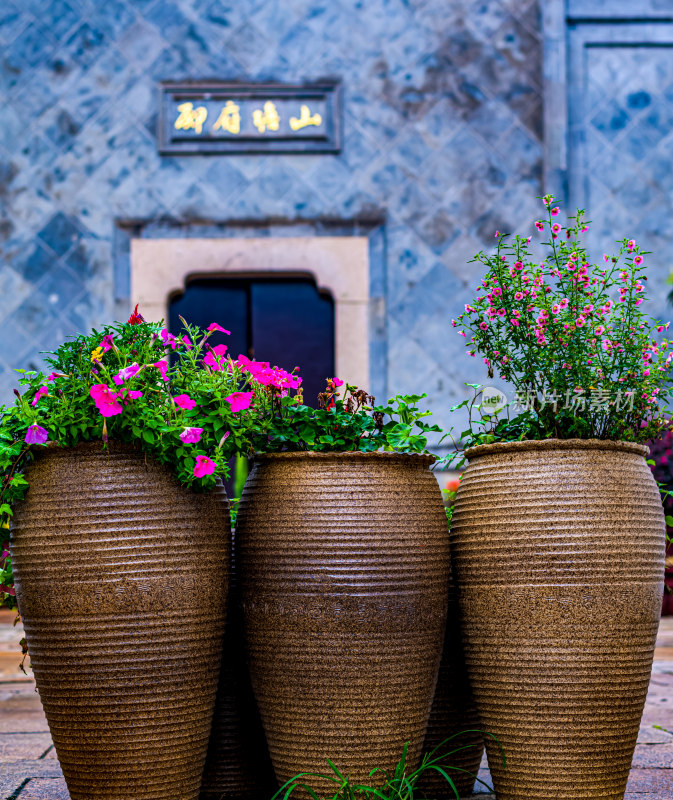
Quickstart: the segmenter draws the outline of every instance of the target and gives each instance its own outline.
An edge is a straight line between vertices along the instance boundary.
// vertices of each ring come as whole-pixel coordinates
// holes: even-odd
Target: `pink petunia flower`
[[[516,318],[511,318],[510,320],[511,324],[515,327],[518,327],[520,324],[519,320]]]
[[[643,260],[642,256],[638,255],[634,257],[633,262],[635,265],[639,265],[641,264]]]
[[[184,344],[186,349],[189,351],[192,349],[192,344],[189,339],[186,335],[183,335],[181,340]]]
[[[552,232],[558,234],[558,231],[559,233],[561,229],[561,225],[557,223],[556,222],[553,226],[552,224]]]
[[[535,226],[539,231],[543,231],[544,229],[544,223],[541,221],[537,221],[535,222]]]
[[[628,241],[628,243],[627,247],[628,251],[632,251],[634,249],[635,245],[635,240],[632,239]]]
[[[216,463],[206,456],[200,455],[196,457],[196,463],[194,469],[194,477],[201,478],[214,473],[216,468]]]
[[[560,211],[559,207],[554,207],[551,211],[551,215],[553,216],[557,216],[558,215]]]
[[[48,433],[46,430],[35,423],[28,427],[24,441],[28,444],[45,444],[48,438]]]
[[[180,408],[186,410],[190,410],[197,406],[196,402],[189,395],[185,394],[181,394],[173,398],[176,405]]]
[[[165,347],[171,347],[174,351],[176,347],[176,339],[174,335],[169,333],[167,329],[164,329],[160,332],[159,337],[163,342]]]
[[[164,359],[149,365],[156,368],[161,372],[162,378],[164,382],[168,382],[167,372],[168,368],[168,359]]]
[[[123,409],[121,405],[118,401],[118,395],[111,390],[106,384],[95,384],[90,389],[90,395],[94,401],[98,410],[102,416],[107,417],[114,416],[121,413]]]
[[[585,322],[584,317],[583,319],[580,315],[575,321],[575,323],[578,328],[584,326]]]
[[[195,427],[185,427],[183,431],[179,436],[181,441],[186,444],[196,443],[200,441],[203,428]]]
[[[213,322],[208,326],[207,330],[212,332],[213,331],[218,331],[226,334],[230,336],[231,332],[225,329],[221,326],[218,324]]]
[[[215,371],[224,370],[226,362],[224,356],[227,349],[226,345],[221,344],[216,346],[209,351],[204,358],[204,363]]]
[[[126,381],[130,379],[136,375],[140,371],[140,366],[136,363],[134,363],[129,366],[119,371],[113,378],[114,383],[118,386],[121,386]]]
[[[252,398],[255,392],[252,391],[248,392],[235,392],[224,399],[230,403],[231,409],[234,412],[245,410],[251,406]]]
[[[99,345],[99,347],[103,352],[107,352],[109,350],[113,347],[113,334],[108,334],[103,337]]]
[[[523,299],[524,295],[520,292],[516,292],[515,295],[515,300],[519,301]]]
[[[37,391],[33,400],[31,404],[32,406],[36,406],[41,397],[49,394],[48,388],[45,386],[41,386]]]
[[[139,399],[143,397],[143,392],[138,390],[130,390],[126,393],[130,399]]]

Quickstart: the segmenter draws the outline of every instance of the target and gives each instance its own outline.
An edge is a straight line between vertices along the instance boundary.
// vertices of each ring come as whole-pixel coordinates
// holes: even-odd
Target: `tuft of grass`
[[[470,730],[461,732],[449,737],[423,756],[421,763],[415,770],[411,770],[407,760],[409,741],[404,744],[402,755],[393,772],[380,767],[373,768],[367,777],[383,779],[382,784],[379,779],[371,782],[376,785],[353,783],[348,775],[344,775],[330,759],[326,759],[331,772],[327,773],[302,772],[290,779],[277,791],[271,800],[288,800],[297,789],[302,789],[310,796],[311,800],[413,800],[417,795],[417,784],[423,774],[430,770],[438,772],[447,782],[458,800],[459,795],[450,773],[461,772],[471,774],[468,770],[459,767],[451,766],[451,758],[456,752],[477,746],[472,744],[459,747],[443,752],[451,741],[467,733],[477,732],[489,736],[495,740],[500,748],[503,760],[503,766],[506,767],[506,758],[504,750],[496,737],[483,731]],[[321,795],[306,781],[311,778],[329,782],[333,785],[334,793],[328,792]],[[474,776],[478,782],[490,789],[482,780]]]

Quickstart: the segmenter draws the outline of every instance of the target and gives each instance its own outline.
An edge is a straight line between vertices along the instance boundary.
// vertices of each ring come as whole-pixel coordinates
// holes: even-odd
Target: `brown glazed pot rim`
[[[97,439],[95,440],[81,441],[74,445],[62,446],[58,442],[52,441],[46,442],[44,447],[38,447],[30,451],[34,457],[43,454],[58,452],[66,452],[76,450],[102,450],[106,448],[111,451],[142,451],[140,442],[124,442],[114,439],[110,439],[106,447],[102,441]]]
[[[379,459],[402,462],[406,461],[411,462],[419,466],[424,465],[428,467],[437,460],[434,455],[413,453],[401,453],[390,451],[375,451],[371,452],[355,451],[294,451],[290,452],[266,453],[255,453],[254,462],[274,459],[293,460],[305,459],[314,460],[336,460]]]
[[[602,450],[631,453],[645,457],[650,453],[647,445],[631,442],[612,440],[586,439],[558,439],[553,438],[541,440],[528,440],[509,442],[498,442],[479,445],[465,450],[465,457],[469,460],[486,455],[532,451],[559,450]]]

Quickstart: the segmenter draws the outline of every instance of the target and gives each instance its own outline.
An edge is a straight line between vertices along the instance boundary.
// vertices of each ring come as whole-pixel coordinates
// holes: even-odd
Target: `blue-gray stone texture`
[[[494,230],[529,233],[540,206],[535,197],[550,189],[586,205],[596,223],[596,259],[616,237],[629,234],[653,250],[650,287],[658,313],[665,313],[665,281],[673,252],[669,232],[672,209],[673,37],[658,0],[642,2],[644,21],[629,23],[630,5],[619,0],[596,3],[595,15],[581,18],[591,3],[544,2],[536,0],[73,0],[1,0],[0,23],[0,402],[10,399],[17,367],[42,367],[39,352],[54,347],[68,335],[128,314],[128,223],[151,223],[163,235],[176,224],[181,234],[250,235],[282,229],[325,232],[327,223],[344,231],[371,230],[377,321],[372,347],[372,385],[379,391],[427,392],[441,423],[449,420],[448,408],[464,395],[463,383],[485,377],[477,359],[469,359],[450,322],[471,298],[480,269],[467,261],[480,249],[492,247]],[[203,78],[294,83],[336,77],[344,83],[344,145],[340,155],[159,156],[156,138],[159,81]]]

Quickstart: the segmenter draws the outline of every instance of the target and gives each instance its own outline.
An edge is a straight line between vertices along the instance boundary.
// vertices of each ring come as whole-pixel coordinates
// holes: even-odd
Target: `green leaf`
[[[151,444],[155,442],[155,438],[154,434],[150,431],[145,429],[142,433],[142,437],[147,443]]]

